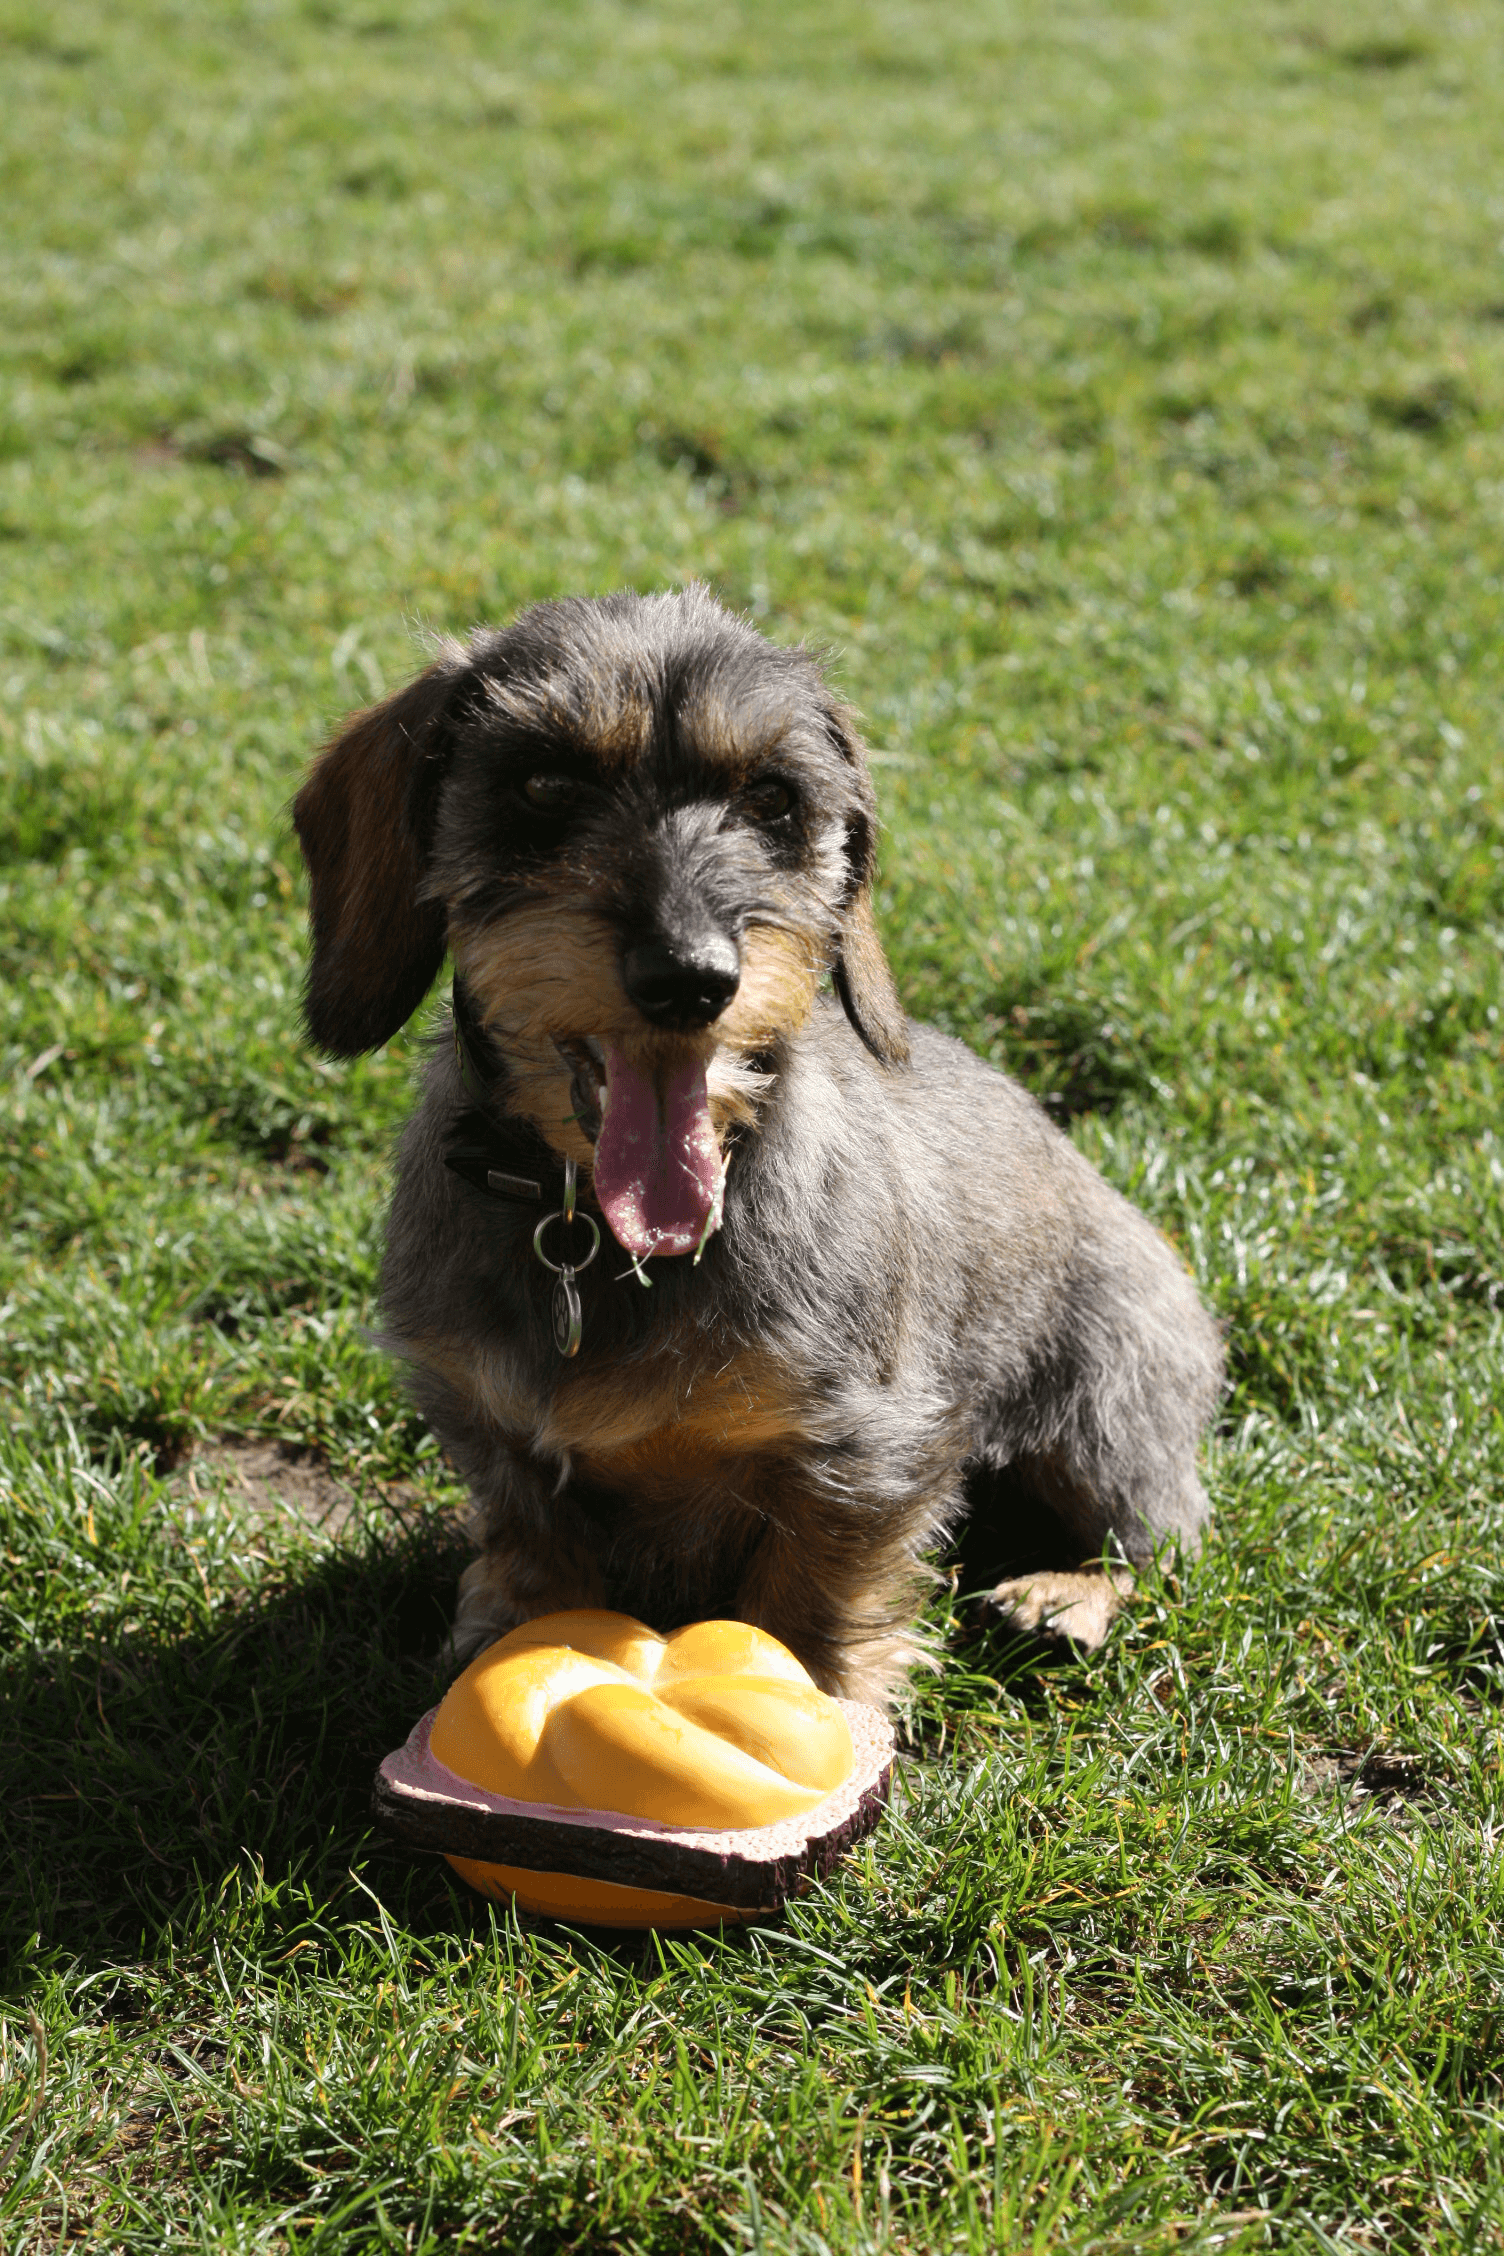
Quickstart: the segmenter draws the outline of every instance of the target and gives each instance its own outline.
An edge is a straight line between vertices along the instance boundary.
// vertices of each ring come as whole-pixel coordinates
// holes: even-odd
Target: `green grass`
[[[1501,1870],[1504,746],[1503,18],[1496,7],[1298,0],[724,6],[331,0],[26,7],[0,4],[0,1021],[4,1948],[0,2051],[0,2238],[6,2247],[615,2251],[1490,2249],[1504,2231],[1504,1874]],[[322,730],[415,664],[413,628],[503,618],[533,597],[699,576],[780,636],[824,640],[870,725],[887,825],[882,920],[909,1004],[1017,1071],[1182,1248],[1229,1328],[1234,1390],[1209,1460],[1218,1534],[1185,1586],[1148,1595],[1094,1660],[1048,1668],[980,1641],[956,1603],[948,1674],[915,1694],[912,1763],[876,1840],[774,1931],[655,1945],[509,1923],[368,1831],[368,1774],[426,1703],[458,1563],[445,1472],[368,1337],[387,1161],[420,1030],[352,1068],[299,1047],[302,889],[284,806]],[[235,1485],[182,1471],[197,1440],[273,1434],[317,1452],[364,1500],[339,1534],[256,1513]],[[38,2092],[28,2000],[49,2033],[46,2100]]]

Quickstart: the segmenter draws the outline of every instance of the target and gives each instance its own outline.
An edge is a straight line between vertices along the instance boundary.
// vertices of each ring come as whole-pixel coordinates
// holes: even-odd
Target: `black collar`
[[[503,1058],[486,1031],[464,981],[456,973],[451,998],[455,1055],[460,1077],[470,1105],[457,1122],[455,1138],[444,1154],[445,1165],[478,1189],[516,1202],[543,1205],[546,1188],[562,1170],[558,1157],[531,1125],[507,1114],[497,1099],[506,1077]]]

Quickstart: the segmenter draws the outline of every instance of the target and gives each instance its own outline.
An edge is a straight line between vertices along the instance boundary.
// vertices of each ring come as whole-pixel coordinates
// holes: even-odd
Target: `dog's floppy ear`
[[[861,787],[860,809],[847,823],[846,850],[850,887],[832,967],[833,984],[847,1016],[865,1046],[880,1062],[891,1066],[906,1065],[911,1057],[907,1021],[875,924],[872,899],[876,854],[875,799],[863,745],[850,714],[836,706],[828,714],[828,725],[840,752],[856,771]]]
[[[443,903],[422,898],[441,784],[448,766],[451,717],[470,670],[457,648],[385,701],[353,716],[321,753],[293,804],[294,822],[311,881],[310,918],[312,953],[304,1005],[309,1035],[321,1049],[349,1057],[379,1046],[399,1029],[423,999],[441,966],[447,940]]]

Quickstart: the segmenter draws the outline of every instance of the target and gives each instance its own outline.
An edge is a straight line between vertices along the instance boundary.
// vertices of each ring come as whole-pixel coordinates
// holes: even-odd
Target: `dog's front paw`
[[[1000,1582],[986,1597],[986,1609],[999,1626],[1015,1634],[1033,1636],[1051,1645],[1070,1645],[1082,1651],[1093,1651],[1103,1643],[1110,1625],[1133,1584],[1128,1570],[1093,1567],[1075,1571],[1042,1571]]]
[[[588,1563],[559,1557],[542,1563],[498,1544],[485,1549],[461,1574],[453,1627],[439,1657],[441,1666],[454,1675],[481,1651],[527,1621],[556,1612],[603,1605],[606,1601],[599,1576]]]

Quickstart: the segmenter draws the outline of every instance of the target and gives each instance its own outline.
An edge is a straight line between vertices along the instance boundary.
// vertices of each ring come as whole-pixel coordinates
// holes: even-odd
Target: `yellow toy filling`
[[[429,1743],[434,1756],[458,1776],[500,1797],[563,1808],[608,1812],[675,1827],[723,1831],[761,1827],[809,1812],[850,1775],[855,1757],[846,1718],[781,1643],[746,1623],[701,1622],[662,1638],[624,1614],[577,1610],[528,1623],[479,1655],[450,1689],[434,1720]],[[488,1895],[513,1895],[528,1908],[610,1924],[686,1926],[749,1916],[701,1899],[450,1857],[454,1869]]]

